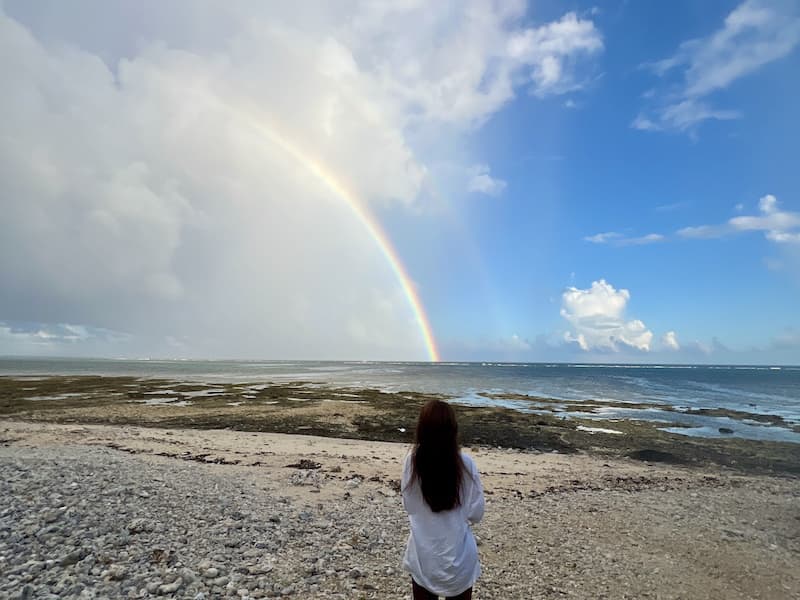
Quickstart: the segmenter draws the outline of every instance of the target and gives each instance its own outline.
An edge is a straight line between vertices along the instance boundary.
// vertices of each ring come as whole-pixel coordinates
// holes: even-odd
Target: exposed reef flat
[[[374,389],[342,388],[303,381],[287,382],[211,383],[127,377],[58,376],[50,377],[0,377],[0,418],[58,423],[119,424],[155,427],[294,433],[364,440],[411,442],[418,409],[429,398],[442,396],[409,392],[389,393]],[[574,402],[503,393],[494,398],[514,403],[514,408],[491,406],[457,406],[462,441],[465,445],[629,457],[647,461],[700,466],[716,465],[742,472],[800,476],[800,443],[749,440],[731,437],[708,438],[684,436],[661,430],[664,424],[635,419],[602,418],[603,407],[676,411],[675,407],[649,404],[597,402]],[[748,421],[790,427],[775,416],[727,410],[686,410],[681,413],[722,416],[744,423]]]

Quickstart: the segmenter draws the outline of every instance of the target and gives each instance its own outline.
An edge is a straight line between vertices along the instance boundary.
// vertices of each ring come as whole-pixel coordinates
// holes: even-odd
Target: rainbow
[[[376,244],[400,285],[411,309],[418,326],[430,362],[439,362],[440,358],[430,324],[415,287],[397,253],[380,224],[368,211],[356,195],[323,164],[281,135],[273,128],[266,126],[262,120],[250,115],[247,110],[234,110],[234,115],[247,120],[252,129],[278,147],[319,180],[339,198],[343,200]],[[220,103],[230,110],[230,105]]]

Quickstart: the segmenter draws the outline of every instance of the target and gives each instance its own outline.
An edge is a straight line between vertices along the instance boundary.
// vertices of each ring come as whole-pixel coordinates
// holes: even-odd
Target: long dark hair
[[[461,504],[460,489],[464,474],[464,466],[460,454],[458,440],[458,427],[454,410],[448,403],[440,400],[431,400],[423,406],[420,412],[415,433],[415,443],[412,455],[412,479],[418,478],[424,500],[433,512],[450,510]]]

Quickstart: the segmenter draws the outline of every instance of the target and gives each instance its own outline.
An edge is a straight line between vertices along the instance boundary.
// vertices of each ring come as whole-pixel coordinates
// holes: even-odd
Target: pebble
[[[181,586],[183,582],[179,579],[172,583],[160,585],[157,590],[159,595],[163,595],[174,594]]]
[[[346,600],[351,598],[399,600],[410,596],[408,576],[400,567],[409,525],[397,493],[384,483],[359,477],[325,479],[327,471],[309,470],[298,480],[322,487],[327,494],[311,499],[307,489],[286,491],[287,470],[257,490],[252,483],[259,470],[148,458],[95,447],[10,447],[0,447],[0,598],[143,598],[155,595],[200,600],[224,597],[255,598],[284,596]],[[710,571],[701,558],[730,550],[750,560],[742,569],[757,573],[790,564],[800,545],[784,524],[796,513],[797,483],[785,482],[750,484],[705,492],[695,483],[677,491],[619,488],[598,476],[603,487],[534,496],[520,483],[521,494],[488,490],[487,519],[475,529],[481,555],[489,558],[475,590],[482,600],[543,597],[693,597],[681,583]],[[798,595],[798,576],[786,570],[773,575],[783,586],[784,597]],[[769,582],[754,576],[740,594],[746,598]],[[709,510],[697,510],[697,489]],[[702,481],[701,475],[683,474],[686,481]],[[692,561],[685,559],[689,548],[696,552]],[[725,572],[713,572],[718,583]]]
[[[150,532],[154,531],[155,527],[154,523],[150,519],[144,518],[136,518],[129,523],[127,527],[128,531],[132,534],[135,534],[145,532]]]

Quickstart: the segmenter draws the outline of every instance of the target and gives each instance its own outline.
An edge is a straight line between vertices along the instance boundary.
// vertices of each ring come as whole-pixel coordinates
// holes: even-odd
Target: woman
[[[477,546],[469,524],[479,522],[484,512],[483,490],[477,468],[470,457],[460,452],[457,437],[457,424],[454,411],[447,402],[432,399],[421,409],[416,429],[414,449],[405,458],[402,481],[403,504],[409,516],[411,530],[402,567],[412,575],[413,600],[433,600],[441,596],[451,599],[471,600],[472,587],[480,574]]]

